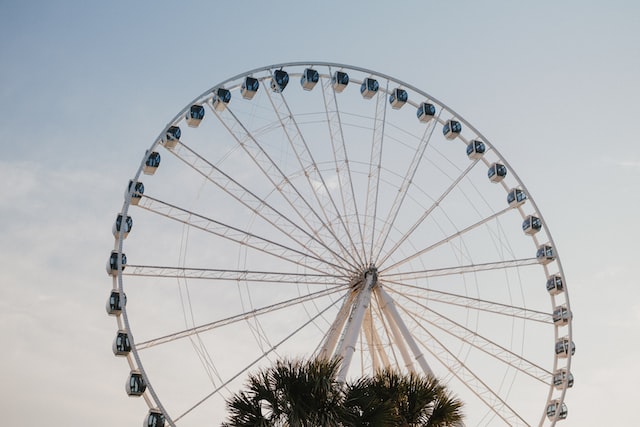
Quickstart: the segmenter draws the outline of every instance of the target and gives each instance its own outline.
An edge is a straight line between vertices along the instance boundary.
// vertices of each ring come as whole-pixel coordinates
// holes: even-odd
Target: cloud
[[[619,166],[631,168],[640,168],[640,161],[621,161],[617,163]]]
[[[26,195],[31,194],[37,188],[38,180],[38,172],[40,168],[38,164],[30,162],[9,163],[0,161],[0,192],[3,196],[0,199],[0,208],[13,206],[23,202]]]

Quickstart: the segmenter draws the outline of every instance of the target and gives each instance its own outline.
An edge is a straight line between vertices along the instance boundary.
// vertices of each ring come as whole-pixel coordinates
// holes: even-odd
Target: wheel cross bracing
[[[148,150],[128,189],[114,228],[115,244],[107,269],[114,283],[107,309],[117,319],[118,333],[113,352],[127,359],[131,373],[126,385],[128,394],[143,397],[149,407],[146,425],[197,425],[224,414],[224,398],[238,388],[247,372],[285,355],[342,358],[340,380],[387,367],[432,374],[443,379],[465,401],[469,415],[466,425],[553,425],[567,415],[564,396],[571,384],[572,318],[561,265],[547,227],[527,189],[493,145],[459,114],[419,89],[391,77],[362,68],[330,63],[292,63],[260,68],[228,79],[197,97],[171,121]],[[308,67],[319,71],[318,83],[303,80]],[[282,78],[285,70],[288,78],[302,77],[302,90]],[[398,87],[410,94],[402,103],[392,96]],[[338,72],[348,75],[349,81],[335,79]]]

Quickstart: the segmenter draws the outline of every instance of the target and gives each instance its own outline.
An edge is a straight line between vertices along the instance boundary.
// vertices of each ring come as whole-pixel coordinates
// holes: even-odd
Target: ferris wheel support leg
[[[340,333],[343,329],[348,317],[350,308],[351,308],[356,294],[352,292],[345,300],[336,317],[329,331],[326,336],[323,344],[318,353],[318,358],[323,359],[327,359],[333,354],[340,336]]]
[[[380,285],[376,289],[376,293],[382,302],[382,311],[388,319],[392,327],[392,331],[397,342],[396,343],[401,351],[404,358],[409,356],[405,355],[406,349],[404,343],[408,345],[414,356],[415,361],[417,361],[423,371],[430,376],[435,376],[431,369],[406,325],[401,318],[393,300],[385,290]],[[414,363],[411,363],[407,366],[411,369]],[[404,363],[407,363],[406,358]]]
[[[376,342],[374,336],[374,329],[372,328],[373,320],[370,309],[365,312],[364,325],[363,329],[368,350],[371,356],[372,364],[372,368],[373,372],[378,372],[380,368],[379,356],[376,350]]]
[[[380,301],[382,301],[381,308],[382,313],[386,319],[395,345],[399,351],[405,366],[410,372],[415,372],[415,369],[413,361],[407,349],[406,343],[404,338],[398,327],[397,321],[392,314],[388,302],[384,299],[380,293],[380,286],[374,292]]]
[[[373,288],[377,285],[377,270],[372,267],[364,274],[364,282],[361,287],[357,292],[356,300],[353,307],[345,328],[336,355],[342,358],[341,366],[337,378],[339,382],[345,382],[352,358],[355,351],[356,342],[362,327],[364,316],[370,305]]]

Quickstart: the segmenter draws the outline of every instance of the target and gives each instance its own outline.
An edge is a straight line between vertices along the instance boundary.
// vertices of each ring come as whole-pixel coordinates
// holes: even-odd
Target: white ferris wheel
[[[282,63],[255,69],[224,81],[198,96],[175,116],[146,151],[140,165],[126,189],[123,204],[113,226],[115,241],[106,269],[114,281],[106,309],[118,322],[112,351],[127,360],[130,370],[125,387],[129,396],[142,396],[149,409],[143,425],[151,427],[208,425],[225,419],[225,399],[241,388],[247,375],[281,357],[342,357],[341,380],[370,373],[383,367],[431,373],[442,380],[465,404],[466,426],[552,426],[567,416],[565,393],[574,383],[569,367],[575,350],[568,293],[556,247],[541,214],[525,186],[493,144],[456,112],[424,91],[392,77],[367,69],[335,63]]]

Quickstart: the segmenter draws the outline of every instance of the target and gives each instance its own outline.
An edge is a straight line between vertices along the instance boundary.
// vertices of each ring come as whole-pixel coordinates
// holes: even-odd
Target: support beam
[[[404,338],[393,315],[390,304],[383,297],[380,292],[380,287],[378,286],[374,291],[379,301],[381,301],[380,305],[380,309],[386,320],[390,330],[394,345],[400,353],[406,369],[410,372],[415,373],[415,369],[413,361],[407,349],[406,343]]]
[[[366,312],[370,306],[372,291],[378,282],[377,270],[371,266],[364,274],[364,282],[362,286],[358,291],[355,302],[345,328],[336,354],[342,359],[340,370],[337,379],[341,382],[345,382],[347,375],[355,349],[356,343],[361,330],[364,317]]]
[[[426,361],[423,354],[414,339],[412,335],[400,316],[393,300],[385,290],[380,286],[376,287],[376,292],[382,303],[382,309],[386,316],[390,317],[390,323],[394,324],[399,330],[401,336],[412,351],[415,359],[425,373],[433,376],[434,374],[432,370]]]
[[[372,368],[372,372],[378,372],[380,369],[380,364],[376,346],[376,343],[374,338],[373,317],[370,309],[365,312],[364,325],[363,329],[368,350],[371,357]]]
[[[352,307],[356,294],[352,291],[345,300],[328,332],[325,336],[324,342],[318,353],[318,358],[323,359],[328,359],[332,357],[339,339],[341,331],[343,330],[349,314],[350,308]]]

